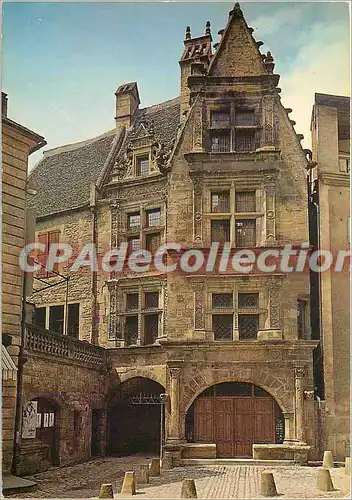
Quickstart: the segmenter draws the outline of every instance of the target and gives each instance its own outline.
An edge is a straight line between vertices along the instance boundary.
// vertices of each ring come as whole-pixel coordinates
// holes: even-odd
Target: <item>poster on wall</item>
[[[36,437],[37,417],[37,409],[38,401],[31,401],[27,403],[23,410],[22,425],[22,438],[27,439],[33,439]]]
[[[49,413],[44,413],[44,422],[43,427],[49,427]]]
[[[49,413],[49,427],[54,427],[54,415],[56,414],[52,413]]]
[[[36,426],[37,428],[41,428],[42,413],[41,415],[41,413],[37,413],[37,421]]]

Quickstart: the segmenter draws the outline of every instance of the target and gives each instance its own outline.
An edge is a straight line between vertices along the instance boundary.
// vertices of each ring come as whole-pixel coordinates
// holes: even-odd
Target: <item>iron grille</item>
[[[238,306],[239,308],[258,307],[259,303],[259,294],[257,293],[239,293],[238,296]]]
[[[154,314],[152,315],[145,315],[145,319],[144,317],[145,322],[144,326],[145,326],[144,332],[145,336],[145,345],[154,344],[158,336],[158,328],[159,318],[158,314]]]
[[[228,133],[217,134],[213,134],[211,138],[211,151],[215,153],[230,152],[230,131],[226,132]]]
[[[259,315],[244,315],[242,314],[238,316],[238,320],[239,338],[241,340],[247,340],[256,339],[257,337],[259,321]]]
[[[254,115],[254,111],[252,110],[240,110],[235,112],[235,125],[238,126],[253,126],[255,123]]]
[[[236,220],[236,247],[256,247],[256,219],[243,219],[241,220]]]
[[[126,317],[125,328],[125,342],[126,340],[127,345],[133,345],[137,343],[138,335],[138,316],[136,315],[134,316],[128,316]]]
[[[211,211],[214,213],[226,213],[230,212],[230,197],[229,192],[220,192],[218,193],[212,193],[211,198]]]
[[[236,192],[235,199],[235,208],[236,212],[255,212],[256,210],[256,192],[254,191],[245,191],[243,192]]]
[[[140,238],[138,237],[130,237],[132,238],[128,238],[128,246],[130,251],[140,250]]]
[[[211,112],[211,127],[215,129],[226,129],[230,127],[230,113],[225,111],[215,111]]]
[[[140,228],[140,214],[138,213],[128,214],[128,229],[131,229]]]
[[[161,222],[161,213],[160,209],[155,209],[147,212],[147,226],[150,227],[156,226],[160,226]]]
[[[228,220],[222,221],[214,220],[212,221],[211,222],[211,241],[214,242],[224,243],[230,241],[230,223]]]
[[[233,297],[232,293],[226,293],[224,294],[212,294],[212,307],[213,309],[220,308],[232,308],[233,306]]]
[[[139,300],[138,293],[135,293],[131,294],[127,294],[126,297],[126,309],[129,310],[133,310],[138,309],[139,304]]]
[[[144,176],[148,175],[149,171],[149,159],[148,157],[144,157],[142,158],[138,158],[137,161],[137,176]]]
[[[233,315],[212,315],[212,327],[214,334],[214,340],[233,340]]]
[[[255,138],[254,131],[236,131],[235,144],[235,149],[237,152],[241,152],[254,151],[255,149]]]
[[[145,307],[146,309],[157,308],[159,307],[159,292],[146,292],[145,295]]]

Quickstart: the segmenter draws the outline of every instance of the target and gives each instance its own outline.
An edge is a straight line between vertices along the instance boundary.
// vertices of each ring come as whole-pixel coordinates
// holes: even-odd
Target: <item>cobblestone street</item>
[[[260,478],[260,473],[265,470],[273,472],[278,492],[282,498],[345,498],[349,490],[349,479],[344,473],[344,468],[336,468],[330,471],[336,491],[325,493],[316,488],[317,467],[268,467],[244,465],[215,465],[209,466],[178,467],[171,470],[163,471],[160,477],[150,478],[150,485],[137,486],[137,497],[150,498],[179,498],[182,478],[191,478],[195,479],[198,494],[198,498],[260,498],[259,488]],[[31,493],[11,496],[18,498],[93,498],[98,496],[101,483],[112,483],[116,498],[119,498],[124,472],[128,470],[137,470],[140,463],[146,463],[149,459],[145,457],[109,457],[97,459],[70,467],[54,468],[49,471],[32,476],[38,484],[38,489]]]

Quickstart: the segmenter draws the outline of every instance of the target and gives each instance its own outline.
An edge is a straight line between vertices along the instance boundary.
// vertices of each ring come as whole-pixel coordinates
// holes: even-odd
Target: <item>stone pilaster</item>
[[[295,386],[295,423],[296,439],[301,442],[305,442],[305,429],[304,406],[304,388],[305,368],[294,368]]]
[[[180,413],[180,391],[181,367],[173,365],[168,368],[170,406],[169,411],[168,426],[166,440],[166,445],[176,445],[181,444],[184,440],[184,436],[181,436]]]

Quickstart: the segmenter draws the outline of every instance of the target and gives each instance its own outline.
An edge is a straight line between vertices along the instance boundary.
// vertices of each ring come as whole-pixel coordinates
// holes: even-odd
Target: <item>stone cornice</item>
[[[324,184],[328,185],[341,186],[350,187],[350,178],[348,174],[342,173],[328,173],[322,172],[319,176],[319,180]]]

